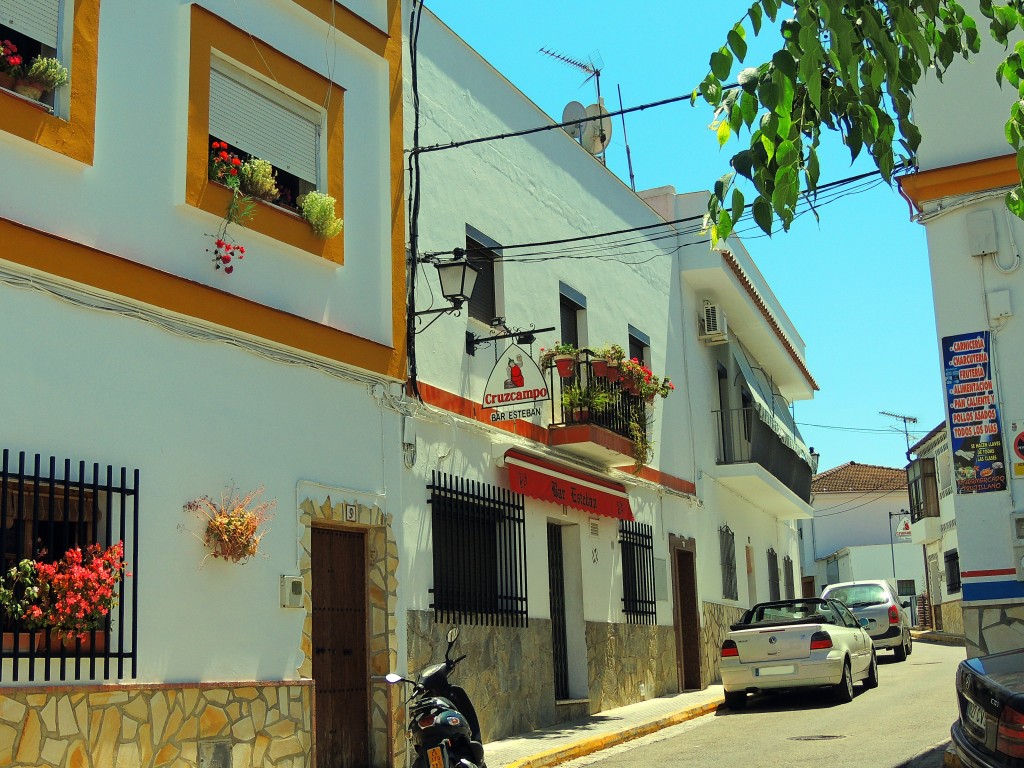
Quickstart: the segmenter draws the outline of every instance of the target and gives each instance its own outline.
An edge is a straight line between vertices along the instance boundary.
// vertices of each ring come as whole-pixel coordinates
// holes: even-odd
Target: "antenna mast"
[[[592,78],[595,80],[597,99],[598,104],[601,104],[600,75],[603,64],[600,60],[595,63],[593,55],[586,61],[573,57],[545,48],[540,48],[539,52],[563,62],[589,75],[584,81],[583,85]],[[600,59],[599,53],[597,58]]]
[[[910,444],[909,431],[907,425],[911,423],[917,424],[918,418],[889,412],[882,411],[878,414],[899,420],[903,422],[903,429],[905,434],[907,447],[906,456],[907,460],[910,461]]]

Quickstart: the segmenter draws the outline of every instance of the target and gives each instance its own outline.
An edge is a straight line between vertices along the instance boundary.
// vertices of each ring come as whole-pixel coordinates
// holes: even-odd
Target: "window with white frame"
[[[254,158],[264,160],[272,166],[279,195],[268,202],[296,210],[300,196],[320,188],[320,167],[322,114],[288,94],[219,59],[214,59],[210,74],[209,141],[228,144],[223,150],[243,161]]]
[[[65,0],[0,0],[0,39],[9,55],[17,57],[21,62],[17,67],[26,72],[36,58],[59,58],[65,66],[69,66],[66,58],[58,53],[62,47],[61,34]],[[39,100],[50,107],[54,105],[54,92],[47,91]],[[13,90],[13,84],[4,83],[8,90]],[[12,63],[8,56],[5,62],[9,67]],[[0,67],[2,72],[7,67]]]

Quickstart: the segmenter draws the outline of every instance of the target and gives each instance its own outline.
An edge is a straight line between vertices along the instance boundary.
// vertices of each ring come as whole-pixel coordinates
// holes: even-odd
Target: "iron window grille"
[[[769,600],[776,601],[781,599],[779,573],[778,556],[773,548],[769,548],[767,552],[769,595]]]
[[[527,579],[525,544],[525,506],[523,496],[502,488],[434,471],[429,485],[432,526],[433,560],[433,607],[437,623],[465,623],[527,627]]]
[[[784,587],[786,599],[795,599],[795,585],[793,559],[788,555],[783,558]]]
[[[623,590],[623,610],[628,624],[654,624],[656,619],[655,574],[652,526],[633,521],[619,520],[619,538],[622,560]]]
[[[726,524],[719,528],[720,548],[720,558],[722,573],[723,599],[738,600],[738,591],[736,561],[735,534]]]
[[[951,594],[960,592],[961,588],[961,579],[959,561],[958,550],[954,549],[945,552],[944,557],[947,592]]]
[[[908,597],[916,595],[916,584],[914,579],[899,579],[897,582],[897,592],[900,597]]]
[[[84,642],[78,639],[71,644],[60,643],[51,629],[26,629],[20,622],[5,617],[3,630],[10,638],[10,650],[0,650],[0,681],[134,679],[137,675],[138,544],[139,471],[93,464],[90,471],[85,461],[79,462],[75,473],[70,459],[65,459],[59,472],[56,458],[51,456],[44,468],[42,457],[37,453],[29,466],[23,451],[12,468],[10,451],[4,448],[0,465],[0,539],[2,543],[4,572],[25,558],[49,563],[61,559],[69,549],[96,544],[107,547],[121,540],[128,573],[116,586],[117,603],[102,626],[90,632]]]

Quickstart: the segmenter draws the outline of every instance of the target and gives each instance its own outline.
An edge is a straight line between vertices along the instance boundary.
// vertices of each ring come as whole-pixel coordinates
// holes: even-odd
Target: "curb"
[[[912,632],[911,635],[915,642],[920,642],[944,645],[961,646],[965,646],[965,641],[963,637],[955,635],[943,633],[934,633],[928,632],[916,633]]]
[[[620,731],[595,737],[552,749],[508,764],[505,768],[546,768],[616,745],[713,712],[725,702],[723,698]]]

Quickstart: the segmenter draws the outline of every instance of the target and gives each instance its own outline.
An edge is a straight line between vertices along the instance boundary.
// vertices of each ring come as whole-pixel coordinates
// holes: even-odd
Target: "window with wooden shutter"
[[[466,242],[467,257],[470,262],[479,268],[473,292],[468,302],[469,316],[480,321],[488,324],[497,316],[495,282],[495,270],[494,266],[496,257],[494,252],[468,236]]]

